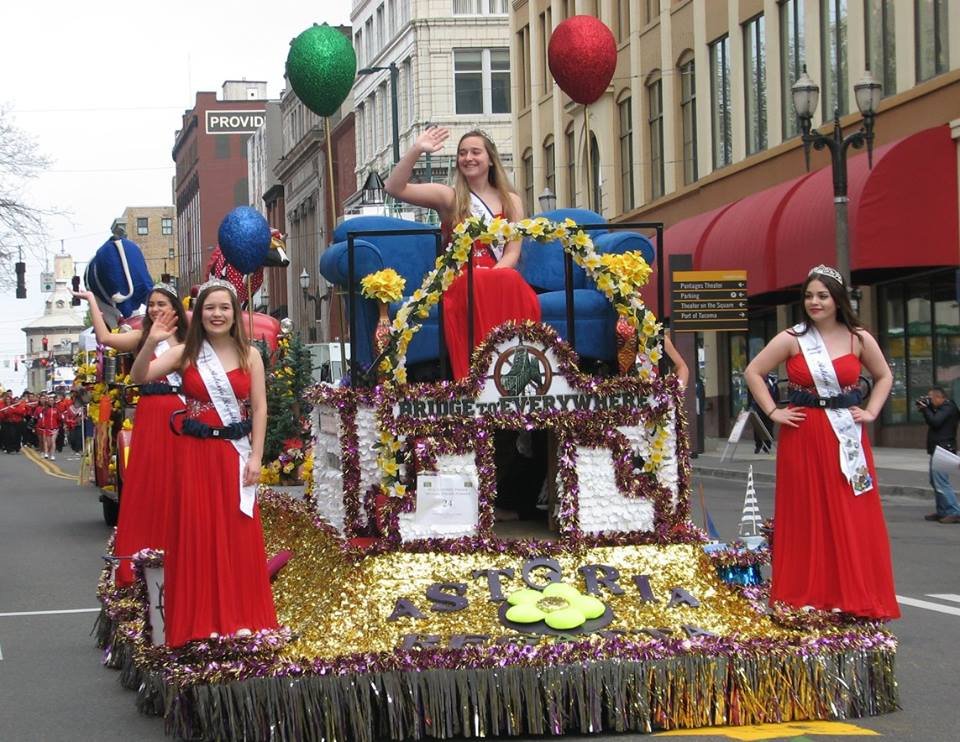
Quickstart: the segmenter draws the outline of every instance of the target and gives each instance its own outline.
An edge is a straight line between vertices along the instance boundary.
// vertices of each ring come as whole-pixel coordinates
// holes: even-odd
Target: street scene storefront
[[[859,313],[866,327],[875,332],[896,378],[890,400],[872,433],[877,445],[920,447],[926,430],[913,403],[935,384],[960,394],[955,357],[960,320],[956,272],[958,261],[958,197],[957,180],[960,121],[919,130],[874,149],[871,166],[865,153],[849,157],[849,254],[854,286],[859,287]],[[830,166],[804,174],[697,215],[676,221],[664,234],[665,264],[687,254],[695,270],[747,269],[748,273],[749,316],[747,333],[696,333],[696,356],[704,397],[702,424],[707,436],[727,436],[738,413],[749,402],[742,374],[748,362],[776,333],[799,320],[799,283],[811,264],[835,262],[835,220]],[[733,179],[749,177],[748,169],[729,175]],[[693,342],[686,350],[693,362]]]

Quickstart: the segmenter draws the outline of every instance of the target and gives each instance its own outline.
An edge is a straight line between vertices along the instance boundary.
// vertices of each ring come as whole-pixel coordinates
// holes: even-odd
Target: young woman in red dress
[[[247,635],[254,631],[278,627],[268,575],[262,528],[254,493],[260,474],[267,415],[264,366],[258,350],[247,342],[235,289],[226,281],[214,280],[202,285],[185,343],[150,361],[149,352],[174,332],[175,324],[166,317],[156,320],[130,373],[136,382],[150,381],[176,370],[182,374],[187,404],[176,463],[179,483],[173,493],[165,555],[165,633],[167,645],[179,646],[189,641],[222,635]]]
[[[169,427],[170,415],[185,405],[180,393],[181,381],[178,374],[173,373],[152,383],[141,385],[135,415],[128,461],[125,472],[113,554],[121,558],[117,566],[115,582],[118,587],[132,584],[134,578],[130,556],[145,548],[164,549],[167,529],[167,515],[171,493],[177,488],[178,476],[175,464],[176,439]],[[186,336],[188,319],[174,287],[164,283],[157,283],[147,298],[147,310],[141,329],[120,333],[111,333],[103,318],[93,294],[87,291],[75,295],[88,301],[93,326],[99,343],[119,351],[139,354],[154,322],[162,316],[175,321],[175,331],[166,342],[153,349],[152,356],[156,357],[169,349],[182,345]]]
[[[744,375],[754,399],[781,428],[778,444],[771,599],[796,607],[839,611],[869,619],[894,619],[900,615],[894,587],[889,541],[881,505],[870,442],[862,426],[876,419],[892,387],[892,374],[876,340],[861,326],[852,308],[840,273],[821,264],[812,269],[802,287],[803,322],[779,334],[749,363]],[[764,382],[766,375],[785,363],[791,387],[789,407],[779,408]],[[862,365],[873,376],[873,389],[865,406],[858,385]]]
[[[450,132],[446,128],[432,127],[423,133],[395,167],[385,182],[386,191],[395,198],[416,205],[436,210],[441,220],[444,241],[449,242],[453,227],[472,215],[482,216],[488,222],[498,216],[515,223],[524,217],[521,200],[508,181],[495,146],[483,132],[473,130],[461,137],[457,149],[457,163],[453,187],[437,183],[415,184],[410,182],[414,167],[421,154],[432,154],[440,151]],[[474,298],[473,333],[474,343],[479,344],[493,328],[508,320],[540,320],[540,305],[535,293],[515,269],[520,256],[520,241],[508,243],[501,252],[476,242],[471,257],[474,267]],[[444,336],[454,376],[458,380],[468,375],[470,355],[473,349],[468,347],[467,278],[462,274],[445,292],[443,299]]]

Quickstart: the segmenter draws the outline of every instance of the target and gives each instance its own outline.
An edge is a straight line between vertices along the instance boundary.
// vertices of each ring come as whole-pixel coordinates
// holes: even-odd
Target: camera
[[[919,407],[925,407],[930,406],[931,400],[929,396],[924,396],[919,398],[915,401],[915,405]]]

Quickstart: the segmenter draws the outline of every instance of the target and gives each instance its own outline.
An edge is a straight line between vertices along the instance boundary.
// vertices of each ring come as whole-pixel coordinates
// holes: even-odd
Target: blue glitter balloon
[[[268,255],[271,241],[271,230],[265,218],[256,210],[246,205],[234,209],[228,213],[219,226],[218,235],[219,246],[227,262],[243,274],[251,273],[262,267]]]

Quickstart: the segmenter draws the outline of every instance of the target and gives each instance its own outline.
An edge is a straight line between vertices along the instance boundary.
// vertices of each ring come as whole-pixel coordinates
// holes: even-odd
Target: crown
[[[809,271],[808,276],[810,275],[817,274],[829,277],[837,282],[842,286],[844,282],[843,278],[838,270],[820,263],[819,265],[815,266]]]
[[[212,278],[199,286],[198,291],[198,295],[207,289],[216,288],[226,289],[232,293],[235,298],[237,295],[237,291],[235,286],[229,282],[219,278]]]
[[[162,282],[156,282],[153,286],[152,290],[166,292],[174,298],[179,298],[176,288],[172,285],[168,283]]]

